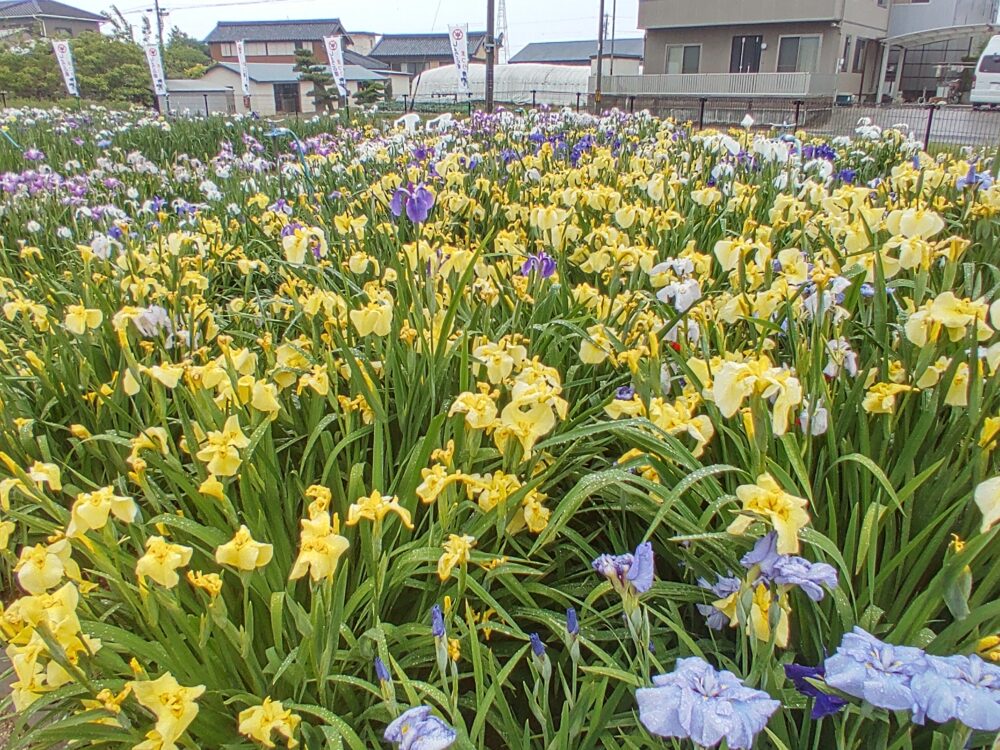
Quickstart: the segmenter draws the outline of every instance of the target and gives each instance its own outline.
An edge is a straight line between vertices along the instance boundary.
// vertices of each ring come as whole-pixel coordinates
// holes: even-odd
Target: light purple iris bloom
[[[981,188],[985,190],[989,189],[993,184],[993,176],[987,172],[977,172],[975,164],[971,164],[968,173],[963,177],[958,178],[956,182],[956,188],[960,190],[967,188]]]
[[[823,586],[830,588],[836,588],[839,582],[836,570],[826,563],[814,563],[798,556],[777,554],[777,533],[771,532],[757,542],[752,550],[741,559],[741,564],[748,569],[758,566],[762,579],[781,585],[799,586],[814,601],[820,601],[824,596]]]
[[[886,644],[859,627],[855,627],[852,633],[846,634],[834,655],[826,659],[824,666],[828,685],[849,695],[863,699],[874,706],[891,710],[911,710],[916,703],[911,688],[912,680],[927,669],[927,661],[924,652],[918,648]]]
[[[765,727],[769,718],[782,705],[766,693],[747,687],[732,672],[716,670],[701,658],[680,658],[673,673],[653,677],[654,687],[637,689],[636,693],[641,723],[654,735],[669,738],[689,738],[700,747],[715,747],[725,739],[728,747],[734,750],[751,748],[756,735]]]
[[[453,744],[456,738],[456,731],[442,720],[432,714],[431,708],[427,706],[419,706],[407,710],[390,724],[385,730],[384,739],[389,742],[395,743],[400,750],[444,750]]]
[[[630,587],[640,594],[649,590],[653,583],[655,567],[651,542],[644,542],[637,547],[634,553],[628,553],[620,555],[612,555],[604,554],[595,559],[592,564],[594,570],[607,578],[619,589],[626,589]]]
[[[738,578],[719,576],[715,584],[709,584],[706,579],[698,579],[698,585],[702,588],[712,592],[717,600],[726,598],[740,590],[742,581]],[[730,625],[730,619],[721,611],[711,604],[697,604],[696,607],[701,614],[706,617],[706,623],[711,629],[721,630]]]
[[[968,656],[957,655],[948,657],[926,656],[927,669],[912,678],[911,689],[915,700],[914,711],[914,721],[921,725],[927,717],[941,724],[954,718],[969,728],[981,731],[994,732],[1000,731],[1000,667],[988,663],[975,655]]]
[[[390,204],[390,209],[394,217],[399,218],[405,210],[406,214],[410,221],[416,224],[425,222],[435,202],[434,195],[422,184],[415,187],[411,183],[405,188],[396,189]]]
[[[521,268],[521,274],[528,277],[533,271],[538,273],[543,278],[549,278],[556,272],[556,261],[542,250],[526,259]]]
[[[31,161],[40,161],[45,159],[45,154],[40,150],[36,148],[32,147],[24,151],[23,156],[26,160]]]

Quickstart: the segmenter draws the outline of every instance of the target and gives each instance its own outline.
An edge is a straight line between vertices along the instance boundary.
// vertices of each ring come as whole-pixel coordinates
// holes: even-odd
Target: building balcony
[[[835,96],[838,84],[838,75],[793,72],[789,73],[709,73],[612,76],[602,78],[602,92],[607,95],[621,96],[735,97],[806,97]],[[595,91],[596,75],[590,78],[590,92]]]
[[[736,26],[753,24],[788,23],[808,21],[834,21],[844,16],[838,0],[726,0],[639,0],[638,27],[642,29],[714,26]]]

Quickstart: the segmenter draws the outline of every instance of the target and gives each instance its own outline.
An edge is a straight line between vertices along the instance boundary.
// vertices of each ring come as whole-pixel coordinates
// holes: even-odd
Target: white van
[[[971,102],[974,108],[993,107],[1000,107],[1000,35],[995,35],[990,40],[977,63],[974,82],[970,96]]]

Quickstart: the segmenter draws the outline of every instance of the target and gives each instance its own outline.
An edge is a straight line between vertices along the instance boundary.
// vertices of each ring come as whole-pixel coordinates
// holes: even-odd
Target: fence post
[[[804,102],[801,100],[797,100],[793,103],[795,104],[794,119],[794,126],[796,130],[798,130],[800,121],[800,108]]]
[[[536,108],[537,104],[537,95],[536,97],[537,91],[532,89],[531,93],[532,97],[532,108]]]
[[[471,91],[468,95],[468,114],[471,118],[473,112],[472,93],[471,95]]]
[[[699,119],[698,124],[699,130],[704,129],[704,119],[705,107],[707,102],[707,98],[703,97],[700,100]]]
[[[210,110],[208,98],[208,93],[203,93],[204,104],[206,117],[210,117]]]
[[[629,110],[630,114],[634,114],[635,101],[635,97],[634,95],[629,97]]]
[[[931,135],[934,115],[938,105],[934,104],[930,104],[928,108],[928,115],[924,141],[924,150],[928,151]]]
[[[407,94],[403,94],[402,96],[404,104],[404,111],[403,109],[404,114],[407,112],[409,95]]]
[[[581,97],[581,93],[577,91],[576,96],[576,111],[579,112],[580,110]]]

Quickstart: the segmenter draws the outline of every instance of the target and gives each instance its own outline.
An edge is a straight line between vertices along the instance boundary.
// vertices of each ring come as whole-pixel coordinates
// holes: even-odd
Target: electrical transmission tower
[[[502,43],[501,52],[503,64],[509,62],[509,51],[510,47],[506,4],[506,0],[499,0],[497,10],[497,27],[501,35]]]

